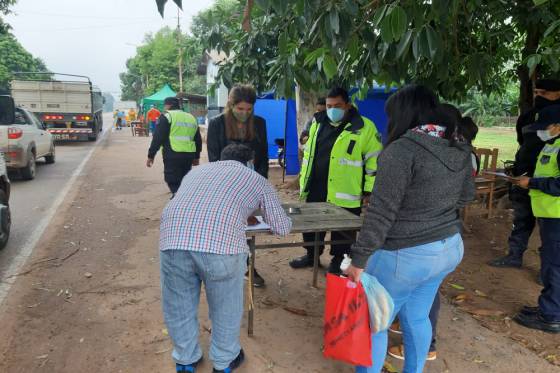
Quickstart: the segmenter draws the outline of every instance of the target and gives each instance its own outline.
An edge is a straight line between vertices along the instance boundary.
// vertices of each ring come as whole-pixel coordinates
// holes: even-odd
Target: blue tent
[[[298,156],[298,138],[296,108],[295,101],[291,99],[274,99],[274,93],[267,93],[258,99],[255,105],[255,114],[265,118],[267,125],[267,131],[269,155],[269,159],[277,159],[278,147],[275,142],[276,139],[284,139],[286,158],[286,175],[297,175],[300,170],[300,166]],[[397,88],[393,88],[387,91],[384,87],[375,87],[369,91],[364,100],[356,100],[355,102],[362,116],[366,117],[374,122],[378,130],[382,134],[383,142],[387,137],[387,118],[384,110],[384,106],[387,99]],[[354,89],[350,93],[354,93],[358,90]]]

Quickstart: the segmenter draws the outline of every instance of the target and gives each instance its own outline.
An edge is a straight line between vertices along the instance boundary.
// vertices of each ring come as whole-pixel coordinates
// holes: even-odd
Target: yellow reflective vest
[[[191,114],[178,110],[171,110],[164,114],[170,123],[170,131],[169,138],[171,149],[175,152],[196,152],[195,136],[198,130],[198,124],[196,118]]]
[[[536,167],[533,178],[556,178],[560,177],[560,170],[558,162],[558,155],[560,151],[560,137],[554,143],[545,145],[538,157]],[[531,198],[532,209],[535,217],[544,218],[560,218],[560,197],[553,196],[545,193],[537,189],[530,189],[529,193]]]
[[[368,193],[372,191],[377,170],[377,159],[382,149],[381,137],[374,123],[366,118],[355,114],[353,120],[345,125],[343,130],[336,140],[331,151],[327,191],[327,201],[335,205],[347,208],[356,208],[361,206],[362,197],[364,192]],[[315,155],[317,137],[320,127],[324,125],[329,125],[328,118],[319,122],[314,118],[309,131],[309,138],[305,146],[300,177],[300,198],[304,201],[309,193],[309,182]]]

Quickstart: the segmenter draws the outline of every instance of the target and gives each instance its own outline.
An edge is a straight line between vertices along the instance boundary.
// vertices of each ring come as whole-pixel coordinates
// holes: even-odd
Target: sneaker
[[[218,370],[214,368],[213,369],[213,373],[230,373],[232,372],[240,366],[244,361],[244,353],[243,349],[241,349],[237,357],[230,363],[229,367],[226,368],[222,370]]]
[[[253,283],[254,287],[260,288],[265,286],[265,281],[258,273],[256,269],[254,269],[253,276]],[[245,274],[245,280],[248,280],[249,275],[248,270]]]
[[[309,267],[313,267],[314,263],[314,258],[311,256],[307,255],[303,255],[303,256],[296,258],[289,262],[290,267],[294,269],[297,269]]]
[[[522,258],[517,257],[510,254],[506,255],[508,256],[502,256],[504,257],[497,258],[488,262],[488,265],[498,268],[521,268],[522,264]]]
[[[197,365],[201,362],[203,358],[201,357],[199,360],[194,363],[187,365],[176,363],[176,372],[183,372],[194,373],[196,370]]]
[[[398,345],[396,346],[390,347],[388,350],[388,354],[394,358],[401,360],[404,360],[404,346],[402,345]],[[429,361],[433,361],[437,359],[437,352],[435,351],[429,351],[426,360]]]
[[[393,322],[389,328],[389,331],[395,334],[403,335],[400,327],[400,322],[397,320]]]

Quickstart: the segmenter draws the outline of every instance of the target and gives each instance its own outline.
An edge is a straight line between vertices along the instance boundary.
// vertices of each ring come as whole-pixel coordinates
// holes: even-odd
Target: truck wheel
[[[35,154],[32,152],[30,152],[29,157],[28,163],[25,167],[21,169],[21,175],[24,180],[32,180],[35,178],[36,174],[36,163]]]
[[[90,135],[88,135],[88,141],[89,141],[93,142],[97,140],[98,134],[96,131],[95,133],[94,133]]]
[[[48,164],[54,164],[56,160],[56,154],[55,145],[53,144],[49,155],[45,156],[45,162]]]
[[[4,207],[0,210],[1,218],[2,216],[0,227],[0,250],[4,248],[8,241],[10,233],[11,225],[11,215],[7,196],[5,190],[0,190],[0,203]]]

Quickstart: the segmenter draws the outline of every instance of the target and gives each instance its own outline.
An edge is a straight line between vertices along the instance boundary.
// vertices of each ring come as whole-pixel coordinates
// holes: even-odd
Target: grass
[[[499,160],[498,167],[503,167],[502,161],[513,160],[518,147],[516,139],[517,137],[515,128],[494,127],[485,128],[481,127],[474,143],[474,147],[489,148],[499,148],[499,154],[498,158]]]

